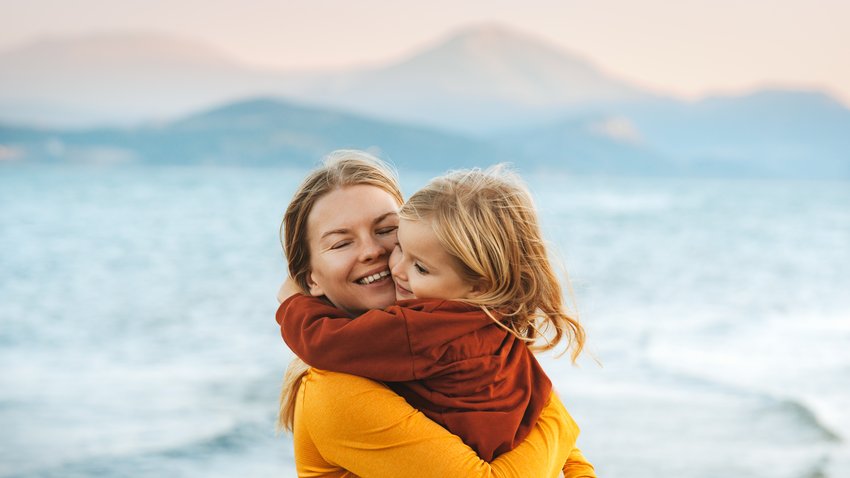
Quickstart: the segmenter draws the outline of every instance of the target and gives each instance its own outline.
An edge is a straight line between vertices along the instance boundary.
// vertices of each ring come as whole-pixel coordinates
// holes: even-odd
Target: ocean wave
[[[732,394],[746,400],[754,401],[753,410],[754,420],[764,424],[780,426],[785,425],[794,425],[794,432],[797,437],[804,437],[808,440],[832,443],[843,443],[845,438],[815,412],[815,406],[800,397],[784,396],[762,390],[755,386],[746,387],[714,378],[662,367],[655,363],[645,362],[643,366],[659,376],[696,390],[702,389],[710,392]]]
[[[840,443],[845,439],[836,431],[822,421],[812,408],[803,401],[798,399],[787,398],[785,399],[779,399],[776,405],[779,410],[792,416],[800,422],[801,426],[810,429],[818,435],[821,440],[829,442]]]
[[[163,451],[157,454],[166,457],[193,457],[205,455],[219,455],[223,453],[235,453],[251,447],[258,442],[269,439],[272,434],[274,418],[270,416],[266,422],[246,422],[240,423],[214,436],[208,437],[193,443],[188,443],[172,449]]]
[[[3,476],[6,478],[82,478],[107,476],[114,477],[161,477],[204,476],[208,477],[255,476],[250,469],[262,470],[261,475],[286,475],[287,470],[294,470],[294,459],[291,452],[291,445],[283,438],[275,437],[273,433],[274,417],[269,416],[267,421],[239,423],[217,434],[168,449],[126,454],[94,457],[60,464],[46,468],[26,470]],[[280,473],[269,473],[276,470]]]

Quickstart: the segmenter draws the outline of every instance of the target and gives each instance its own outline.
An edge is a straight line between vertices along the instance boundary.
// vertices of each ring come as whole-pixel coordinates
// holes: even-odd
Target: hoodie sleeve
[[[284,340],[293,352],[309,365],[322,369],[352,374],[383,381],[405,381],[417,379],[414,368],[414,359],[410,344],[407,326],[402,309],[395,307],[385,310],[371,310],[356,318],[352,318],[342,311],[318,298],[300,294],[296,294],[284,301],[278,309],[276,316]]]

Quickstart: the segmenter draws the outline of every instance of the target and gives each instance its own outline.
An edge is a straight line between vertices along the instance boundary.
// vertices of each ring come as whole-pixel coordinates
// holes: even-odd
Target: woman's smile
[[[356,280],[355,282],[361,285],[366,285],[379,284],[384,282],[391,275],[389,269],[385,269],[379,272],[370,273]]]

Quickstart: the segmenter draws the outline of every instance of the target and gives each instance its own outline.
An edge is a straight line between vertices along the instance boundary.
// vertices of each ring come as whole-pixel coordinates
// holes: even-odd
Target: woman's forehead
[[[376,223],[397,218],[399,206],[393,196],[384,190],[374,186],[357,185],[335,189],[324,196],[317,201],[308,217],[308,227],[310,238],[318,238],[329,231],[353,229],[359,227],[372,225]]]

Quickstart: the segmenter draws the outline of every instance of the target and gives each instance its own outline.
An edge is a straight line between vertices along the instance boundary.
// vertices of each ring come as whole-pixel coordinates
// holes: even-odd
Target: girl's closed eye
[[[419,273],[423,275],[430,273],[428,271],[428,270],[423,267],[419,264],[418,263],[414,263],[414,266]]]

